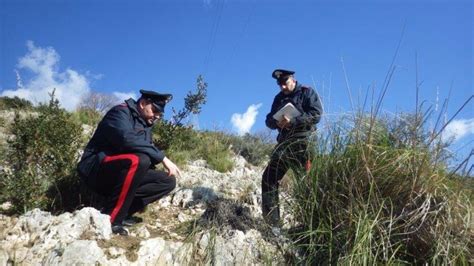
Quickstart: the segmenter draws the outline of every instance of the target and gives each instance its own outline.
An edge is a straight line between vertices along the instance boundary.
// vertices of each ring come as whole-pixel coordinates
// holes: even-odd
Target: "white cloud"
[[[55,95],[59,101],[62,107],[68,110],[74,110],[80,102],[81,98],[90,91],[90,82],[87,77],[87,75],[83,75],[72,69],[68,68],[64,71],[59,70],[60,55],[51,47],[42,48],[36,47],[32,41],[27,42],[28,53],[18,60],[17,69],[17,90],[6,90],[1,93],[2,96],[14,97],[15,96],[29,100],[34,103],[48,102],[50,98],[49,94],[55,89]],[[26,80],[21,77],[20,70],[30,71],[33,75]]]
[[[132,98],[138,101],[137,94],[133,92],[113,92],[113,95],[117,98],[119,102],[123,102],[125,100],[129,100],[127,99]]]
[[[473,134],[474,134],[474,118],[470,119],[464,119],[454,120],[449,123],[444,130],[442,134],[442,136],[444,140],[448,140],[452,138],[456,141],[468,135]]]
[[[246,112],[244,114],[234,113],[231,118],[231,120],[232,124],[237,131],[239,135],[243,135],[246,133],[248,133],[254,124],[256,119],[256,117],[258,114],[258,110],[261,106],[262,104],[260,103],[258,104],[253,104],[248,107]]]

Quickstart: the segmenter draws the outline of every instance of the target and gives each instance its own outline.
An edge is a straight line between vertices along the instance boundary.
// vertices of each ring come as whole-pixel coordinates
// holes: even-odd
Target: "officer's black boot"
[[[125,226],[132,226],[139,223],[143,222],[143,219],[140,217],[135,216],[131,215],[130,215],[126,217],[122,223]]]
[[[113,223],[112,226],[112,232],[119,235],[126,236],[128,235],[128,230],[125,228],[124,227],[122,223]]]

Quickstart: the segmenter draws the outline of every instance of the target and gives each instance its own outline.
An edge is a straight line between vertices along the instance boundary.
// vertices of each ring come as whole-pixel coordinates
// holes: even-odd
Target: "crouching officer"
[[[315,124],[319,122],[323,111],[321,102],[317,94],[311,87],[302,85],[296,81],[293,75],[296,72],[282,69],[277,69],[273,71],[272,76],[277,81],[280,91],[275,97],[270,112],[266,117],[266,125],[271,129],[277,129],[279,133],[277,139],[278,143],[273,151],[269,162],[262,176],[262,210],[263,216],[267,223],[272,226],[278,227],[280,222],[279,203],[279,194],[278,196],[279,182],[290,167],[299,174],[303,170],[309,171],[310,163],[308,153],[308,140],[312,132],[316,130]],[[280,120],[276,120],[273,115],[288,103],[292,103],[300,113],[300,115],[291,119],[284,115]]]
[[[127,236],[128,232],[124,227],[133,223],[138,218],[131,216],[136,212],[142,210],[147,205],[163,197],[172,191],[176,185],[176,176],[180,176],[180,169],[153,145],[151,130],[154,123],[162,117],[166,103],[171,100],[172,94],[162,94],[152,91],[140,90],[141,96],[138,102],[131,98],[109,110],[99,124],[94,134],[85,149],[82,158],[78,165],[78,171],[83,181],[90,189],[107,198],[105,205],[102,212],[109,215],[113,233]],[[151,169],[155,164],[163,163],[168,173]]]

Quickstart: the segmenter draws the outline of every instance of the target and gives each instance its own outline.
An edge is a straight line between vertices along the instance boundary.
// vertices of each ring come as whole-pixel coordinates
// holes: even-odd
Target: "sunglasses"
[[[152,110],[154,113],[158,113],[161,114],[162,113],[160,109],[159,109],[154,105],[152,103]]]
[[[159,113],[161,114],[162,112],[160,108],[159,108],[155,105],[153,100],[148,98],[148,100],[147,98],[149,105],[150,103],[152,107],[152,111],[155,113]]]
[[[281,79],[279,79],[276,81],[279,86],[284,85],[286,85],[287,81],[289,80],[290,76],[286,77]]]

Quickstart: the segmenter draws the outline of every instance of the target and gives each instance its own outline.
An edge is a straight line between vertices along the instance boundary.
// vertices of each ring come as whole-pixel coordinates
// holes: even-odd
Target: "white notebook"
[[[282,117],[285,116],[290,119],[290,121],[294,118],[301,115],[301,113],[292,103],[288,103],[284,106],[278,111],[272,117],[278,121],[280,121],[284,118]]]

